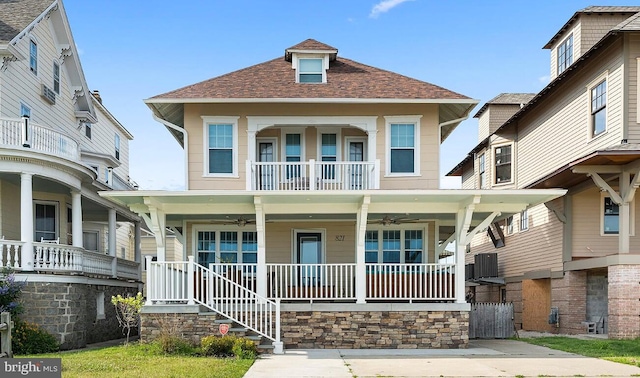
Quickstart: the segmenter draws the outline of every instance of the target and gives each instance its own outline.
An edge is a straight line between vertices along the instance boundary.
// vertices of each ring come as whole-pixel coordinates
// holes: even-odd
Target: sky
[[[618,1],[546,0],[529,1],[511,0],[314,0],[182,0],[113,0],[107,1],[63,0],[88,85],[91,90],[99,90],[105,106],[135,136],[130,145],[130,176],[143,190],[184,190],[184,151],[164,127],[153,119],[144,99],[282,56],[285,49],[311,37],[336,48],[340,56],[438,85],[480,101],[470,115],[475,114],[485,102],[503,92],[539,92],[549,81],[549,51],[541,49],[575,12],[590,5],[634,5]],[[459,125],[442,145],[440,171],[442,177],[459,163],[478,142],[477,119],[471,117]],[[460,179],[441,177],[441,188],[458,188]]]

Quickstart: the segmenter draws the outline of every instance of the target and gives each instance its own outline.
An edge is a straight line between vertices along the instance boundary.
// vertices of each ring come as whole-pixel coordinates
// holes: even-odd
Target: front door
[[[347,184],[349,190],[359,190],[364,189],[364,182],[366,175],[365,169],[363,164],[349,164],[348,168],[349,170],[347,177],[349,181]],[[348,142],[348,158],[349,162],[355,162],[360,163],[364,161],[364,141],[353,140]]]
[[[322,264],[322,234],[317,232],[305,232],[297,234],[295,257],[295,264],[301,264],[298,273],[298,284],[302,286],[321,286],[321,268],[318,264]]]
[[[276,170],[274,165],[270,164],[265,165],[261,164],[258,167],[258,190],[275,190],[277,186],[276,183]],[[258,161],[262,163],[270,163],[274,162],[275,147],[273,141],[260,141],[258,144]]]

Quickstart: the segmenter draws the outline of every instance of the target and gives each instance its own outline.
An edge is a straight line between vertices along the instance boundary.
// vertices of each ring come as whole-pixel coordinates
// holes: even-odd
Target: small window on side
[[[54,61],[53,66],[53,89],[56,94],[60,94],[60,67],[58,63]]]
[[[88,122],[86,122],[85,125],[85,136],[89,139],[93,138],[92,137],[92,124]]]
[[[606,130],[606,106],[607,102],[606,95],[607,90],[606,79],[591,89],[591,112],[592,134],[592,138],[600,134]]]
[[[38,49],[37,44],[34,40],[30,40],[30,71],[37,75],[38,57]]]

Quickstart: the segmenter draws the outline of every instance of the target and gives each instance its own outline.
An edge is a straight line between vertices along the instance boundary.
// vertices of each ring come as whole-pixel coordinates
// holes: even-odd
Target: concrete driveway
[[[287,350],[284,355],[267,355],[256,361],[244,377],[250,378],[267,377],[330,377],[334,378],[391,377],[537,377],[545,376],[560,377],[625,377],[640,376],[640,368],[632,366],[567,353],[512,340],[475,340],[470,342],[470,348],[463,350],[405,350],[401,349],[387,350],[361,350],[330,349],[322,350]]]

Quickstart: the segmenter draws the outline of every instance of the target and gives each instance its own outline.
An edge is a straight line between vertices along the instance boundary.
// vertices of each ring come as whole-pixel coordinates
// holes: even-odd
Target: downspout
[[[185,190],[189,190],[189,181],[188,158],[188,134],[185,129],[171,123],[165,120],[160,118],[152,111],[152,115],[155,120],[161,123],[167,127],[171,129],[179,132],[183,134],[183,146],[185,155],[184,159],[185,171]]]

